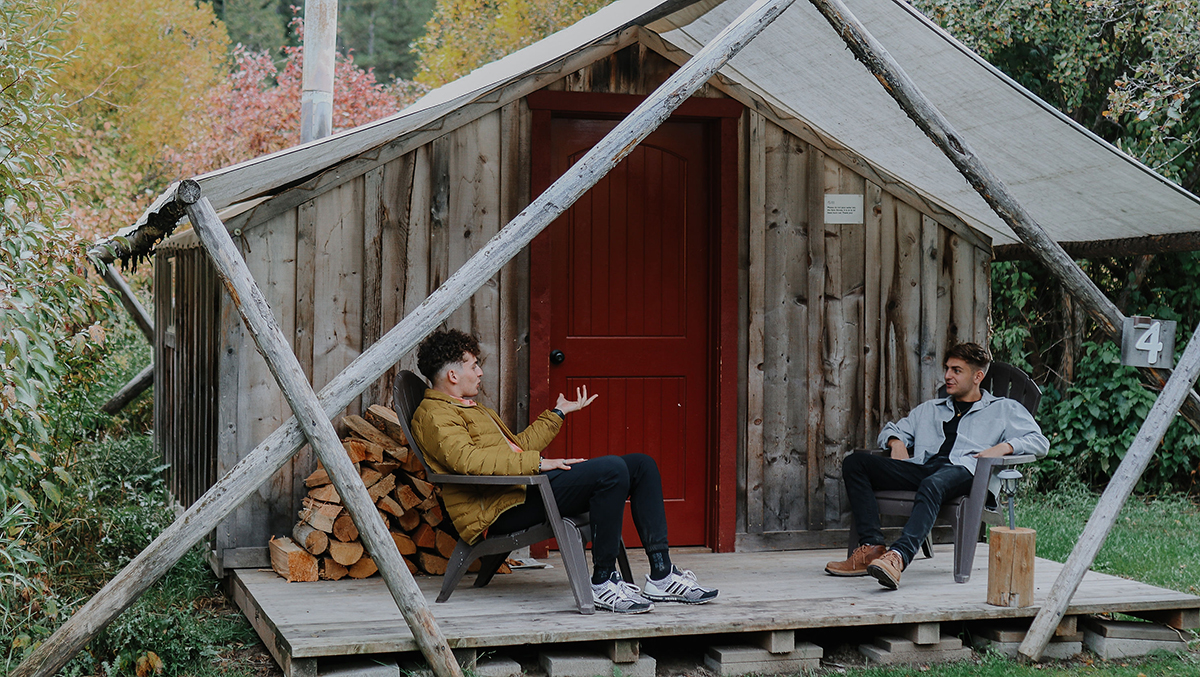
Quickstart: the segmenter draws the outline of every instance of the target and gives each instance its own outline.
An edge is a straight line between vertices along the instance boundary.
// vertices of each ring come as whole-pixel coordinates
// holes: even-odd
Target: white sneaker
[[[637,586],[623,581],[618,572],[613,572],[609,579],[598,585],[592,584],[592,591],[595,608],[612,611],[616,613],[636,614],[651,611],[654,607],[653,603],[644,597]]]
[[[680,602],[690,604],[703,604],[715,599],[720,592],[715,589],[707,589],[698,585],[695,574],[689,570],[681,570],[673,564],[671,573],[662,579],[657,581],[652,579],[647,575],[647,582],[642,594],[646,598],[653,601],[666,602]]]

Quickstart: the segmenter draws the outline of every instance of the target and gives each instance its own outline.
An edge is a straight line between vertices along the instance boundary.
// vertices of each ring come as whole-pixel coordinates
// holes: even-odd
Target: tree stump
[[[990,529],[987,604],[1004,607],[1025,607],[1033,604],[1034,584],[1034,563],[1036,530],[1025,528],[994,527]]]

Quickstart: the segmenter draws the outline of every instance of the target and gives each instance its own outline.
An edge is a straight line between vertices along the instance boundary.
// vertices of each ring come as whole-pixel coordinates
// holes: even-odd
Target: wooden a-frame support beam
[[[113,257],[106,252],[93,250],[90,254],[97,257],[94,261],[106,284],[116,292],[122,304],[152,347],[155,343],[154,324],[149,314],[113,264]],[[103,412],[114,415],[153,384],[154,364],[150,364],[135,376],[100,408]]]
[[[318,396],[321,415],[328,419],[338,414],[444,320],[629,153],[744,46],[796,0],[758,0],[658,88],[581,159],[531,203],[412,312],[327,384]],[[49,677],[179,560],[193,544],[201,540],[303,446],[306,437],[293,416],[248,454],[48,638],[11,673],[12,677]],[[166,210],[178,209],[180,200],[161,200]]]
[[[809,0],[839,33],[858,60],[870,70],[910,118],[926,133],[1044,266],[1057,276],[1070,293],[1085,306],[1111,339],[1119,339],[1124,316],[1009,192],[1005,184],[991,172],[878,41],[840,0]],[[1192,426],[1200,428],[1200,400],[1191,389],[1200,365],[1200,327],[1168,382],[1164,370],[1141,369],[1144,379],[1157,387],[1165,385],[1134,443],[1105,492],[1060,576],[1018,651],[1026,658],[1039,659],[1088,567],[1110,529],[1118,511],[1133,488],[1181,404]]]
[[[951,161],[964,177],[1032,252],[1037,260],[1056,276],[1071,295],[1082,304],[1110,340],[1119,341],[1125,317],[1065,251],[1045,231],[1014,197],[1000,178],[994,175],[934,105],[924,95],[887,51],[840,0],[810,0],[840,35],[854,54],[881,83],[902,109]],[[1200,396],[1189,390],[1182,408],[1183,415],[1196,430],[1200,431]],[[1156,390],[1164,387],[1170,372],[1153,368],[1140,368],[1143,381]]]

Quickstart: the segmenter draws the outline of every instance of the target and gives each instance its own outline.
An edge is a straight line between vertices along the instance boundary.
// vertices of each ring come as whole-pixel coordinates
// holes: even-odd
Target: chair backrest
[[[411,428],[411,421],[414,414],[424,397],[424,393],[428,386],[424,380],[409,370],[401,370],[394,380],[393,387],[393,403],[402,428],[409,443],[410,450],[417,455],[426,471],[430,475],[434,474],[428,465],[424,457],[424,452],[416,441]]]
[[[1021,369],[1009,364],[1001,362],[993,362],[990,367],[981,384],[981,388],[998,397],[1005,397],[1018,401],[1029,411],[1031,415],[1035,416],[1042,396],[1039,386]],[[938,391],[938,396],[943,398],[946,394],[944,384]]]

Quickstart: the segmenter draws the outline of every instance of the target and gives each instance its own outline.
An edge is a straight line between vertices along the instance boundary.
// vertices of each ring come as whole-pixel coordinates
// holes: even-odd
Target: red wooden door
[[[531,361],[548,364],[549,404],[561,392],[572,398],[578,385],[600,396],[590,408],[573,415],[547,454],[558,457],[588,457],[639,452],[653,456],[661,470],[671,545],[704,545],[708,534],[711,326],[710,274],[713,173],[709,165],[711,126],[702,121],[668,120],[540,236],[532,251]],[[541,116],[548,125],[535,132],[533,189],[538,194],[614,127],[616,120]],[[639,544],[629,513],[623,531],[627,545]],[[565,358],[559,365],[550,362],[550,351],[562,351]]]

